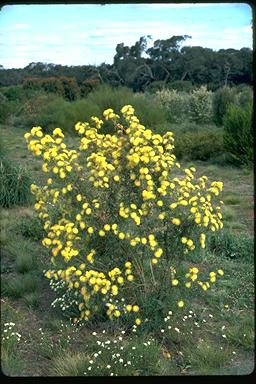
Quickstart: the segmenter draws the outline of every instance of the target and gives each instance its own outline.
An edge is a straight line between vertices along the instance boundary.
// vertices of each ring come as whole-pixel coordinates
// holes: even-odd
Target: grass
[[[3,279],[2,284],[2,290],[5,295],[10,297],[17,298],[22,298],[25,294],[30,293],[35,291],[35,289],[38,289],[38,285],[39,281],[37,277],[32,274],[25,274],[24,276],[20,275],[19,275],[12,277]]]
[[[44,234],[37,219],[34,215],[32,207],[19,207],[1,210],[1,233],[0,237],[2,256],[1,270],[2,278],[2,323],[13,321],[22,337],[18,345],[12,349],[2,351],[2,366],[4,374],[11,376],[23,375],[28,376],[63,376],[96,375],[109,375],[112,356],[116,344],[126,358],[133,350],[136,362],[132,369],[116,364],[115,373],[133,375],[204,375],[249,374],[253,368],[254,328],[254,284],[253,253],[253,180],[252,171],[248,168],[225,167],[197,161],[193,164],[200,175],[207,174],[211,180],[224,180],[225,228],[224,233],[208,238],[208,251],[195,255],[193,260],[200,270],[213,270],[218,264],[225,272],[224,277],[206,294],[200,291],[182,310],[173,312],[168,321],[160,318],[154,333],[155,340],[149,348],[143,344],[151,337],[152,330],[148,330],[147,334],[134,334],[127,329],[122,341],[113,344],[121,330],[120,326],[106,323],[90,324],[80,327],[75,327],[50,305],[55,297],[42,275],[42,270],[48,268],[48,251],[41,245],[40,241]],[[14,160],[27,168],[33,180],[37,182],[43,182],[45,176],[41,171],[41,163],[28,152],[22,138],[24,131],[9,127],[3,127],[3,139]],[[111,340],[111,350],[97,344],[97,340]],[[90,360],[101,348],[104,355],[91,365]],[[75,139],[67,138],[72,145]],[[193,163],[186,163],[187,168]],[[132,350],[132,345],[138,349]],[[96,337],[91,334],[97,332]]]

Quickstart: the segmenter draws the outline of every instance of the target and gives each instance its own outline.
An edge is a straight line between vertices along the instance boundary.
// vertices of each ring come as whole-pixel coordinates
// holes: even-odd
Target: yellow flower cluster
[[[183,254],[206,246],[206,230],[217,231],[223,227],[221,209],[222,202],[216,200],[223,187],[222,182],[216,181],[210,183],[205,175],[196,179],[194,166],[183,170],[173,154],[174,140],[172,132],[167,132],[163,135],[155,134],[140,123],[131,105],[126,105],[121,110],[121,115],[116,114],[111,108],[104,111],[102,119],[92,116],[90,122],[77,122],[75,129],[80,136],[79,150],[69,150],[63,141],[64,135],[60,128],[54,129],[52,134],[44,134],[41,127],[34,127],[25,136],[30,151],[43,159],[42,171],[49,174],[46,185],[42,187],[31,184],[31,191],[36,197],[35,209],[42,220],[47,234],[42,242],[45,247],[49,248],[54,265],[63,265],[63,261],[69,265],[66,269],[53,270],[46,272],[46,277],[65,281],[68,287],[79,291],[81,300],[79,307],[81,318],[88,319],[91,313],[90,301],[98,295],[105,297],[104,305],[110,318],[119,317],[122,313],[137,312],[136,293],[130,295],[133,304],[128,304],[123,308],[109,299],[117,299],[136,286],[144,286],[147,278],[154,279],[154,268],[163,258],[169,262],[176,253]],[[118,243],[109,254],[108,261],[103,260],[106,255],[100,248],[105,246],[107,240]],[[171,234],[177,243],[176,248],[168,249],[162,233]],[[186,276],[188,280],[185,284],[188,289],[197,278],[197,271],[194,267]],[[104,120],[112,123],[116,131],[115,134],[103,133]],[[179,286],[179,280],[173,271],[171,286]],[[211,275],[209,284],[214,282],[215,275]],[[181,308],[184,304],[181,299],[177,305]],[[132,247],[130,253],[125,254],[128,247]],[[137,318],[137,325],[142,320]]]

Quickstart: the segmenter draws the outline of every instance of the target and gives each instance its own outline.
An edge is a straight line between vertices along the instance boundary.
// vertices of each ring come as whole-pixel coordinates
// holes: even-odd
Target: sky
[[[148,47],[157,39],[167,39],[174,35],[189,35],[192,39],[187,39],[183,45],[208,47],[214,50],[231,48],[238,49],[245,47],[252,48],[252,9],[247,3],[186,3],[176,4],[172,3],[162,4],[158,3],[132,4],[121,3],[117,4],[98,5],[94,4],[75,4],[5,5],[0,12],[0,63],[5,68],[22,68],[32,62],[40,62],[67,65],[98,65],[104,62],[112,65],[116,45],[122,42],[126,45],[131,46],[142,36],[151,35],[152,39]]]

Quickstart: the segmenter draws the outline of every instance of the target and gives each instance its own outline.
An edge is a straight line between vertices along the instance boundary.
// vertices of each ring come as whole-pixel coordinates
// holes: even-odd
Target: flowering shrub
[[[174,89],[171,90],[167,89],[163,89],[156,92],[156,99],[167,109],[168,115],[169,120],[173,122],[180,122],[186,118],[188,113],[190,96],[189,94],[178,92]]]
[[[42,187],[32,184],[31,191],[36,197],[35,209],[43,222],[47,235],[42,242],[45,247],[49,248],[52,263],[54,268],[45,272],[45,276],[52,281],[53,289],[64,291],[60,302],[62,308],[71,310],[69,302],[65,306],[65,300],[70,300],[73,291],[72,310],[74,321],[87,320],[97,313],[111,319],[125,317],[131,322],[139,326],[147,312],[147,302],[153,307],[153,313],[157,313],[165,299],[175,301],[177,306],[182,308],[185,303],[177,290],[181,285],[185,290],[195,286],[205,291],[223,274],[223,270],[211,271],[207,278],[199,278],[199,269],[192,265],[182,278],[175,268],[188,254],[205,248],[207,241],[207,231],[217,231],[223,227],[221,209],[222,202],[217,201],[222,188],[222,182],[215,181],[210,184],[206,176],[196,178],[194,166],[183,170],[173,154],[174,142],[173,133],[167,132],[163,135],[155,134],[141,124],[135,114],[132,106],[126,104],[121,110],[121,117],[109,108],[103,112],[104,120],[112,123],[115,129],[114,135],[100,133],[105,121],[93,116],[90,122],[76,124],[75,129],[81,137],[78,150],[69,149],[64,142],[64,134],[60,128],[56,128],[51,135],[43,133],[41,127],[33,127],[30,133],[25,134],[29,150],[43,159],[42,171],[50,174],[47,183]]]
[[[212,118],[212,93],[211,91],[207,91],[207,87],[206,86],[202,86],[198,89],[194,90],[190,96],[189,102],[190,116],[191,120],[197,123],[202,123],[209,122]]]

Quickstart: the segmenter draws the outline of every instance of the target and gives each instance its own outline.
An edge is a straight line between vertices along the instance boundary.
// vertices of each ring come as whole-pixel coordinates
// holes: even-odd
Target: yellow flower
[[[129,261],[125,263],[125,267],[127,268],[131,268],[132,265],[131,262],[130,263]]]
[[[139,306],[135,305],[132,307],[133,311],[134,312],[138,312],[139,310]]]
[[[127,276],[127,280],[129,281],[133,281],[134,280],[134,276],[130,274],[130,275]]]
[[[128,304],[129,305],[125,305],[127,306],[125,307],[128,312],[131,312],[132,308],[132,305]]]
[[[178,306],[180,308],[184,307],[184,303],[181,299],[180,302],[179,300],[177,304]]]
[[[224,275],[224,271],[220,269],[217,271],[220,276],[223,276]]]
[[[89,227],[87,230],[88,233],[91,234],[95,231],[94,230],[93,227]]]
[[[173,279],[172,281],[172,285],[175,286],[179,285],[177,284],[179,283],[177,279]]]
[[[172,221],[173,224],[176,225],[180,225],[181,224],[181,220],[177,218],[173,218]]]
[[[137,317],[135,321],[136,325],[140,325],[141,323],[141,319],[138,318]]]

